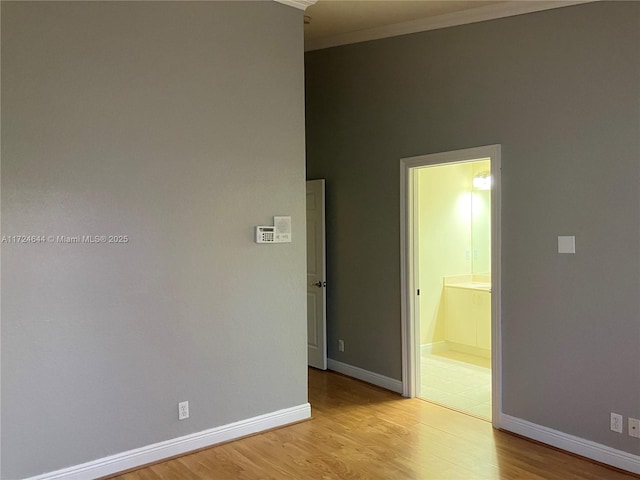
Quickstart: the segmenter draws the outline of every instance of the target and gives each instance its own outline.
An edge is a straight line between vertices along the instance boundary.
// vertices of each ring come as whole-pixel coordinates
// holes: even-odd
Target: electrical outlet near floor
[[[628,420],[628,435],[632,437],[640,438],[640,419],[637,419],[629,417]]]
[[[178,403],[178,418],[179,420],[183,420],[189,418],[189,403],[188,401],[185,401]]]
[[[623,431],[623,419],[622,415],[615,413],[611,412],[610,417],[610,430],[618,433],[622,433]]]
[[[338,349],[340,352],[344,352],[345,350],[344,340],[340,339],[338,341]]]

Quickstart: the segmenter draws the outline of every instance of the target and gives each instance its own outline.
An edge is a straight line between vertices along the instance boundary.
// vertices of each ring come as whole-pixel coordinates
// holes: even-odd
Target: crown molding
[[[503,3],[493,4],[453,13],[430,17],[352,32],[324,37],[307,41],[305,45],[305,51],[309,51],[391,37],[479,22],[540,11],[594,2],[599,0],[569,0],[533,1],[511,0]],[[275,0],[284,3],[286,0]]]
[[[315,4],[318,0],[273,0],[279,3],[293,7],[304,11],[305,10],[310,6]]]

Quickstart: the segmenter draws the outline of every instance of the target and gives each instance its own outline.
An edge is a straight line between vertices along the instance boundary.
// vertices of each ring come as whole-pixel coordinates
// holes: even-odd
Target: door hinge
[[[417,294],[419,297],[420,293],[420,289],[417,289]]]

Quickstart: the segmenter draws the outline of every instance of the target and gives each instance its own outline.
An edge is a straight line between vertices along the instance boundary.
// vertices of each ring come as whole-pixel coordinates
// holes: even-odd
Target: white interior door
[[[308,364],[313,367],[325,370],[327,366],[326,327],[326,255],[325,232],[325,179],[306,181],[307,245],[307,315],[308,337]]]

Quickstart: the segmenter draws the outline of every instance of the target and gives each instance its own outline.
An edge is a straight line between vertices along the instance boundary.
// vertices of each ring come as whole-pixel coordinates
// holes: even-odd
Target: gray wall
[[[302,11],[272,2],[2,2],[2,235],[129,235],[128,244],[2,244],[2,479],[14,479],[50,471],[307,402],[306,371],[304,124]],[[269,224],[278,213],[293,216],[292,244],[265,246],[253,244],[253,225]],[[177,401],[190,400],[191,419],[177,421]]]
[[[308,178],[327,178],[328,278],[328,321],[330,358],[400,380],[401,376],[399,241],[399,158],[497,143],[502,144],[503,186],[502,312],[504,413],[619,449],[640,454],[639,440],[609,431],[609,411],[640,418],[640,176],[640,2],[603,2],[564,8],[464,26],[310,52],[306,56]],[[557,255],[557,235],[576,235],[577,255]],[[345,353],[337,351],[337,338],[345,339]]]

